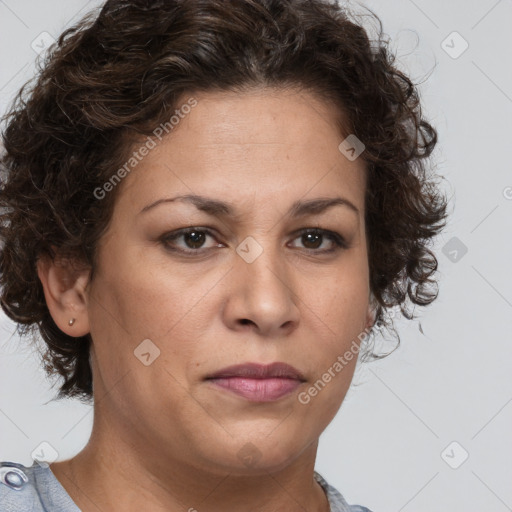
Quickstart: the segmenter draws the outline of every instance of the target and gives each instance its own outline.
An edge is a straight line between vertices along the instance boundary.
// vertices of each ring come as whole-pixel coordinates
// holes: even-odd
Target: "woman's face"
[[[312,446],[339,409],[350,383],[357,358],[344,358],[369,323],[369,275],[364,218],[365,168],[361,157],[351,162],[337,149],[343,138],[338,132],[334,108],[309,93],[263,89],[245,93],[194,93],[195,107],[182,109],[179,124],[156,147],[149,149],[121,184],[111,224],[99,245],[97,272],[87,290],[88,321],[93,341],[92,355],[97,422],[116,433],[117,439],[146,455],[152,454],[210,471],[237,474],[283,468]],[[278,398],[271,392],[277,380],[257,387],[267,400],[250,389],[237,394],[206,378],[228,366],[247,363],[285,362],[301,372],[305,380],[292,382],[292,391]],[[166,200],[188,194],[228,205],[229,214],[220,206],[202,209],[189,200]],[[346,203],[300,210],[297,204],[342,198]],[[345,241],[341,248],[327,232],[316,236],[300,233],[305,228],[328,230]],[[194,233],[178,234],[183,228],[196,228]]]

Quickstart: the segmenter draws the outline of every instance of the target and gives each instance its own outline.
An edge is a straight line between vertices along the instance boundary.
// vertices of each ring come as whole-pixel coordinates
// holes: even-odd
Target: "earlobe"
[[[366,329],[371,330],[375,324],[377,312],[377,304],[374,296],[373,293],[370,293],[370,297],[369,302],[366,318],[366,324],[365,322]]]
[[[366,329],[371,330],[375,323],[376,311],[370,306],[368,309],[366,320]]]
[[[56,257],[53,261],[50,256],[46,255],[37,259],[37,272],[43,287],[46,302],[50,313],[55,323],[64,333],[74,337],[80,337],[89,333],[88,304],[87,285],[89,280],[90,270],[86,267],[78,268],[76,262],[67,258]]]

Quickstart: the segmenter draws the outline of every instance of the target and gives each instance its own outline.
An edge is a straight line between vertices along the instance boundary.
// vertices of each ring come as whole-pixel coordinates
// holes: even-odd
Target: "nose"
[[[225,322],[230,328],[241,332],[251,329],[262,336],[269,337],[277,337],[287,334],[296,329],[300,318],[298,305],[300,301],[295,288],[294,276],[290,268],[286,266],[277,251],[264,250],[254,261],[250,262],[237,254],[233,268],[227,277],[229,283],[225,288],[228,294],[223,312]]]

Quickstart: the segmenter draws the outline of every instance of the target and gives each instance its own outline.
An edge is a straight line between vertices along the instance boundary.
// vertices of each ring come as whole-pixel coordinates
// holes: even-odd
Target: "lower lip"
[[[234,393],[251,401],[260,402],[267,402],[274,401],[286,395],[291,393],[299,387],[301,383],[299,380],[286,378],[271,378],[259,379],[240,377],[230,377],[228,378],[219,378],[209,379],[210,382],[216,386]]]

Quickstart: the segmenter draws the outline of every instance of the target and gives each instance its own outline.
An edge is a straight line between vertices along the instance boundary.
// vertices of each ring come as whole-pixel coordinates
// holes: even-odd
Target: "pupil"
[[[196,231],[188,232],[185,236],[192,240],[193,248],[197,248],[201,246],[204,242],[204,233]]]
[[[192,231],[186,234],[186,236],[191,243],[192,244],[187,243],[188,246],[192,245],[193,248],[199,248],[204,242],[204,233],[197,231]],[[313,248],[317,248],[321,243],[321,234],[311,233],[307,233],[302,237],[305,237],[305,245],[312,244]]]
[[[317,248],[322,243],[318,244],[318,243],[321,237],[321,235],[319,234],[311,233],[307,233],[303,236],[305,236],[307,241],[305,245],[311,241],[313,240],[314,248]]]

